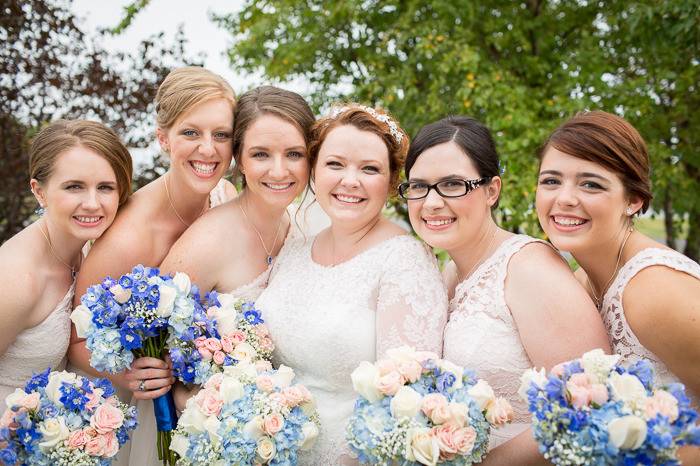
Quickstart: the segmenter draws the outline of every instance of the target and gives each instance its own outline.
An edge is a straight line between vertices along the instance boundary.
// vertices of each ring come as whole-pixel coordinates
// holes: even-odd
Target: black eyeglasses
[[[492,177],[483,177],[481,178],[472,180],[456,179],[451,179],[443,180],[433,184],[429,184],[424,182],[404,182],[399,187],[399,193],[401,197],[407,200],[416,200],[426,198],[432,188],[441,196],[447,198],[455,198],[464,196],[475,189],[491,180]]]

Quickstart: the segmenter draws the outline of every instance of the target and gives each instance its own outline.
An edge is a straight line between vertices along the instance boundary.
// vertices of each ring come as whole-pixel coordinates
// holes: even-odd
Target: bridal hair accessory
[[[403,138],[403,134],[394,120],[387,115],[378,113],[375,109],[367,106],[359,105],[354,105],[334,108],[330,116],[332,119],[336,119],[342,114],[347,111],[355,109],[364,111],[372,116],[376,120],[386,124],[389,128],[391,134],[397,144],[401,143]]]

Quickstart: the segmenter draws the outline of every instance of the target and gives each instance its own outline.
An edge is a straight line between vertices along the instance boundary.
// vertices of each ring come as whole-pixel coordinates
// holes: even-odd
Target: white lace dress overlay
[[[512,424],[491,431],[490,450],[525,430],[529,426],[531,417],[527,409],[527,403],[519,398],[518,392],[521,374],[533,365],[521,341],[518,329],[505,300],[505,285],[510,259],[526,245],[541,241],[525,235],[516,235],[507,239],[468,277],[457,285],[454,296],[449,305],[450,313],[444,336],[444,358],[476,372],[477,376],[486,380],[492,387],[497,396],[506,398],[514,409],[514,419]]]
[[[678,382],[678,379],[659,358],[642,345],[630,327],[626,319],[623,307],[623,296],[625,288],[632,278],[643,269],[652,266],[664,266],[690,275],[700,280],[700,265],[682,254],[670,249],[658,248],[648,248],[639,252],[623,265],[612,284],[604,296],[601,315],[608,333],[613,351],[621,355],[623,364],[633,363],[643,358],[652,364],[658,381],[664,384]],[[700,400],[694,397],[693,401],[696,406],[700,405]]]
[[[70,314],[75,285],[74,281],[68,291],[50,314],[39,324],[21,332],[0,358],[0,415],[6,410],[4,399],[18,388],[23,388],[34,373],[44,372],[49,366],[52,370],[61,370],[65,369],[67,348],[69,344],[71,328]]]
[[[285,364],[295,370],[297,383],[305,384],[314,396],[321,420],[321,433],[312,450],[301,454],[299,464],[324,466],[352,462],[345,438],[345,425],[352,411],[356,396],[349,376],[361,361],[374,361],[390,348],[406,344],[422,349],[441,353],[443,327],[446,321],[447,297],[434,257],[422,243],[409,236],[401,235],[389,239],[336,266],[326,267],[314,262],[310,253],[314,238],[297,237],[288,241],[283,248],[273,268],[268,287],[257,300],[257,306],[268,325],[276,348],[273,356],[275,365]]]

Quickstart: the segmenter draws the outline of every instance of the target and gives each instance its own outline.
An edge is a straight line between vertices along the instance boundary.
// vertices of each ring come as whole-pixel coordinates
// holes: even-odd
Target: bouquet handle
[[[177,422],[177,415],[173,397],[171,392],[169,392],[153,400],[154,410],[158,435],[157,443],[159,460],[163,461],[163,466],[171,466],[175,464],[175,453],[169,450],[172,437],[172,431],[176,428]]]

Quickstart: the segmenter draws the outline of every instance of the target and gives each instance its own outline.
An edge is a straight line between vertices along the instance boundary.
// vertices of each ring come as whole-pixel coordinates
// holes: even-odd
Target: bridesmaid
[[[475,370],[478,376],[487,380],[498,396],[505,397],[514,408],[514,423],[492,432],[490,453],[482,464],[547,464],[540,454],[529,430],[529,415],[526,404],[518,395],[521,373],[534,366],[550,368],[557,363],[577,357],[587,350],[598,347],[609,350],[605,329],[590,299],[574,277],[566,263],[550,245],[525,235],[517,235],[500,228],[494,221],[493,210],[497,208],[502,183],[495,144],[488,129],[472,118],[457,116],[443,119],[422,128],[410,146],[405,165],[406,182],[400,186],[400,193],[407,200],[410,220],[415,232],[431,246],[445,249],[453,260],[444,271],[451,299],[449,320],[445,328],[443,354],[446,359]]]
[[[100,281],[107,275],[117,277],[131,270],[134,265],[159,266],[171,247],[188,227],[207,209],[232,197],[235,192],[232,185],[221,179],[231,163],[232,153],[233,113],[235,105],[234,92],[226,81],[218,75],[199,67],[185,67],[173,71],[165,78],[156,95],[157,122],[157,137],[161,147],[170,156],[170,167],[165,174],[137,191],[120,212],[112,227],[92,248],[83,266],[77,282],[74,302],[76,306],[87,287]],[[170,366],[160,359],[144,357],[134,360],[130,371],[110,377],[117,385],[133,392],[134,400],[152,400],[168,392],[174,380]],[[140,422],[132,442],[130,464],[159,465],[155,444],[155,425],[151,401],[146,403],[138,403]],[[83,340],[73,338],[68,355],[72,364],[89,373],[96,373],[89,365],[89,353]],[[129,452],[122,448],[120,460]]]
[[[645,143],[635,128],[622,118],[602,111],[580,113],[557,128],[546,142],[542,151],[536,205],[540,224],[555,246],[572,254],[580,266],[576,276],[598,306],[609,335],[613,350],[621,355],[624,363],[645,359],[653,365],[657,376],[662,383],[683,382],[689,390],[694,405],[700,408],[700,265],[681,254],[655,241],[634,228],[633,217],[646,211],[652,198],[649,174],[649,159]],[[688,456],[683,464],[700,464],[700,449],[694,448],[694,463]]]
[[[81,264],[83,247],[87,241],[100,237],[114,220],[118,207],[125,203],[131,192],[132,161],[129,152],[112,130],[97,122],[57,120],[41,130],[31,143],[29,164],[31,190],[45,213],[36,221],[8,240],[0,249],[0,320],[4,323],[0,338],[0,412],[5,410],[4,398],[17,388],[21,388],[32,375],[50,367],[55,370],[63,370],[70,334],[69,317],[75,284],[75,275]]]
[[[240,97],[234,116],[234,137],[233,150],[237,173],[243,177],[243,189],[237,198],[206,213],[187,230],[171,249],[160,268],[165,272],[186,272],[201,290],[216,290],[246,300],[255,301],[266,285],[273,260],[279,252],[292,225],[286,209],[307,186],[309,175],[307,148],[310,129],[315,120],[313,113],[304,99],[296,93],[270,86],[263,86],[247,92]],[[175,394],[177,408],[182,410],[191,392],[178,384]]]
[[[350,383],[351,372],[364,360],[374,361],[391,348],[403,345],[412,345],[419,349],[440,352],[443,326],[446,319],[447,301],[435,259],[425,246],[383,216],[382,210],[397,181],[408,144],[407,136],[393,119],[380,110],[349,103],[316,122],[312,131],[309,153],[315,197],[332,224],[314,237],[288,239],[279,255],[268,286],[257,301],[275,342],[274,361],[293,368],[300,383],[306,385],[314,396],[321,420],[321,432],[312,450],[299,455],[299,464],[318,466],[356,464],[357,460],[351,458],[345,441],[345,424],[352,411],[356,395]]]

